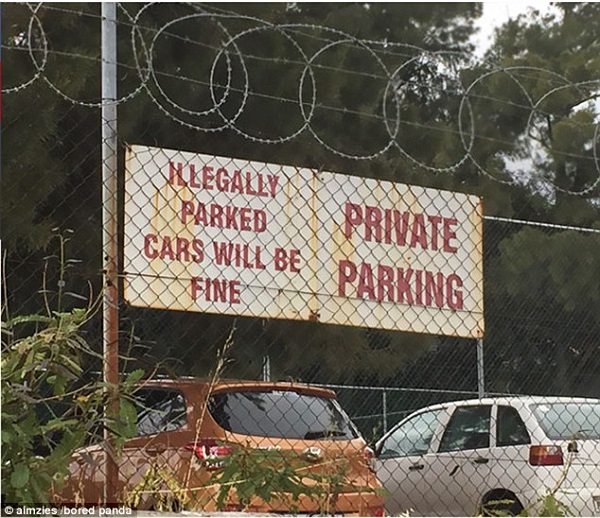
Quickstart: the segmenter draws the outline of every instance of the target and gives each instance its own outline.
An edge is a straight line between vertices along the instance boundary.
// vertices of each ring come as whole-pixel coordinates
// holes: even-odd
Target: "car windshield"
[[[346,440],[358,437],[358,433],[348,417],[335,400],[328,398],[291,391],[274,391],[252,391],[217,393],[212,396],[209,403],[209,411],[217,423],[226,430],[242,434],[266,437],[313,440]]]
[[[535,416],[548,438],[555,440],[566,439],[589,439],[600,440],[600,403],[590,402],[563,402],[559,403],[549,403],[532,405]]]

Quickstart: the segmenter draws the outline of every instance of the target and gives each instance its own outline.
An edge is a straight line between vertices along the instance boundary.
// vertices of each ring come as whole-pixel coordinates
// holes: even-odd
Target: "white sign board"
[[[271,318],[307,320],[346,325],[468,337],[483,336],[482,209],[479,197],[315,170],[133,145],[127,150],[125,189],[125,240],[124,247],[125,299],[134,306]]]

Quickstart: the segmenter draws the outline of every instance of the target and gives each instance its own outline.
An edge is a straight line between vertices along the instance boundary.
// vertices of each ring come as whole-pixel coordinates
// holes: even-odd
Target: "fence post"
[[[483,346],[483,339],[477,339],[477,368],[478,390],[478,397],[482,399],[485,395],[484,363]]]
[[[388,427],[387,418],[387,391],[383,389],[382,394],[382,403],[383,407],[382,411],[383,415],[383,433],[384,435],[387,431]]]
[[[270,356],[267,355],[263,356],[262,373],[262,377],[263,381],[271,381],[271,379]]]
[[[103,222],[103,352],[104,356],[103,375],[107,393],[106,417],[111,421],[118,418],[119,407],[117,390],[119,381],[118,344],[119,315],[118,310],[118,255],[117,194],[118,190],[117,141],[117,86],[116,82],[117,64],[117,35],[116,2],[103,2],[101,7],[102,63],[101,71],[102,79],[102,140]],[[104,498],[105,503],[117,503],[117,495],[119,471],[112,434],[106,426],[104,433],[105,445],[105,465]]]

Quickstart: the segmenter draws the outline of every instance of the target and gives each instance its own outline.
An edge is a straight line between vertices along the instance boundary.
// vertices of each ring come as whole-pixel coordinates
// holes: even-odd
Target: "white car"
[[[530,515],[539,515],[543,498],[553,491],[562,513],[577,516],[600,516],[600,399],[553,397],[504,397],[461,401],[434,405],[415,412],[401,421],[377,442],[374,463],[377,475],[386,490],[386,512],[393,516],[410,510],[410,516],[474,516],[479,513],[495,515],[516,515],[524,511]]]

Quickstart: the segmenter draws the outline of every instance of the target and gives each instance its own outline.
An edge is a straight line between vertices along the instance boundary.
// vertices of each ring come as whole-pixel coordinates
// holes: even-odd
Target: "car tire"
[[[488,494],[482,501],[480,508],[480,516],[520,516],[524,510],[523,506],[515,495],[511,491],[505,490],[495,490]]]

